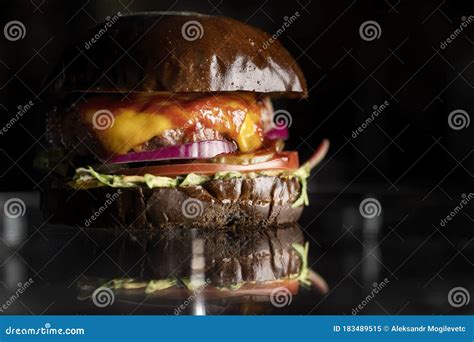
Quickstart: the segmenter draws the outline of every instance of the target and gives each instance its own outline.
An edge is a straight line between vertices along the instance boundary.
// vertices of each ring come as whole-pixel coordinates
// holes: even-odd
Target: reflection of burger
[[[267,224],[293,222],[300,217],[303,206],[307,204],[306,181],[311,169],[323,158],[329,145],[325,140],[308,163],[300,167],[297,152],[282,151],[291,116],[285,111],[272,112],[271,97],[306,97],[307,91],[304,76],[293,58],[277,41],[268,45],[269,35],[255,28],[228,18],[185,13],[149,13],[121,17],[91,31],[90,36],[101,33],[85,50],[77,49],[77,43],[67,50],[51,83],[63,100],[48,117],[48,129],[53,148],[45,160],[57,171],[61,170],[70,179],[66,186],[60,186],[44,195],[44,209],[63,221],[80,223],[88,220],[90,225],[119,225],[135,227],[192,226],[220,226],[238,223]],[[71,165],[76,173],[68,173]]]
[[[217,300],[232,298],[233,304],[252,302],[248,299],[270,302],[278,308],[289,305],[302,286],[321,294],[327,292],[327,285],[321,277],[308,267],[308,244],[304,242],[303,234],[297,223],[259,229],[220,229],[216,230],[186,229],[162,230],[154,233],[140,232],[128,234],[121,231],[97,229],[80,236],[81,254],[79,258],[81,265],[85,263],[90,265],[78,284],[80,291],[79,298],[89,299],[94,291],[106,287],[113,289],[118,303],[124,301],[124,309],[130,312],[130,303],[160,304],[163,308],[165,300],[176,301],[170,305],[175,314],[187,312],[189,308],[181,308],[175,304],[192,296],[197,297],[193,304],[197,304],[197,299],[205,303],[207,308],[217,307],[217,313],[222,313],[222,303]],[[234,306],[227,311],[235,310]],[[107,248],[107,254],[102,253]]]

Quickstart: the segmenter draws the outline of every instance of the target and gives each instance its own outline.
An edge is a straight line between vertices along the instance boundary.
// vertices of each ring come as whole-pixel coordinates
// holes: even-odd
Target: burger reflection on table
[[[327,286],[323,279],[308,267],[308,245],[298,224],[292,223],[264,228],[249,227],[207,230],[195,228],[181,228],[169,231],[137,232],[131,234],[109,229],[95,229],[84,236],[85,246],[82,258],[93,260],[92,265],[78,281],[79,299],[100,302],[101,291],[104,296],[109,289],[114,293],[114,308],[126,311],[140,304],[159,305],[162,312],[177,314],[193,313],[197,306],[202,305],[201,311],[212,314],[219,313],[237,312],[258,313],[289,305],[302,286],[318,295],[327,292]],[[107,255],[101,252],[107,249]]]

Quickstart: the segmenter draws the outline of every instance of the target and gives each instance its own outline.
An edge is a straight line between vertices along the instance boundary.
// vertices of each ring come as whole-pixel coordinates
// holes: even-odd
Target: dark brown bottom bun
[[[202,185],[173,188],[158,188],[150,189],[145,187],[123,188],[100,187],[85,190],[63,189],[51,189],[42,193],[41,207],[45,216],[52,223],[59,223],[89,227],[120,227],[128,229],[144,229],[186,227],[203,228],[214,228],[239,225],[265,226],[295,222],[300,218],[303,207],[292,208],[292,203],[300,196],[301,186],[297,178],[289,178],[263,176],[254,178],[239,178],[209,181]]]

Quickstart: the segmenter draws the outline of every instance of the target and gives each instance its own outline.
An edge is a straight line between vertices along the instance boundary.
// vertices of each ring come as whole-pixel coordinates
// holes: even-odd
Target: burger
[[[90,226],[115,226],[143,229],[174,227],[219,227],[248,224],[262,226],[296,222],[308,203],[307,180],[311,171],[327,153],[329,142],[324,140],[309,161],[300,165],[297,152],[284,150],[284,143],[288,136],[289,112],[273,109],[272,102],[275,98],[303,98],[307,96],[307,86],[301,69],[286,49],[263,31],[230,18],[189,13],[165,13],[153,12],[125,16],[117,15],[93,29],[66,49],[48,83],[51,88],[55,103],[54,107],[47,115],[47,132],[50,150],[38,160],[39,165],[49,167],[52,188],[42,194],[42,205],[47,217],[60,222]]]

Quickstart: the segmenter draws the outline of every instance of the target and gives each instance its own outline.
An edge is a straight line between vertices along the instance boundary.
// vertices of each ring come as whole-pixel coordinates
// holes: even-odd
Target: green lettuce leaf
[[[307,180],[310,175],[310,170],[311,172],[310,164],[306,163],[294,172],[293,175],[298,178],[301,185],[301,192],[299,197],[292,205],[293,208],[298,207],[302,205],[309,205],[309,200],[307,190]]]
[[[309,250],[309,242],[306,242],[304,246],[300,244],[296,243],[293,243],[292,246],[299,255],[302,261],[301,269],[297,279],[303,284],[307,286],[311,286],[311,282],[309,278],[308,256]]]

